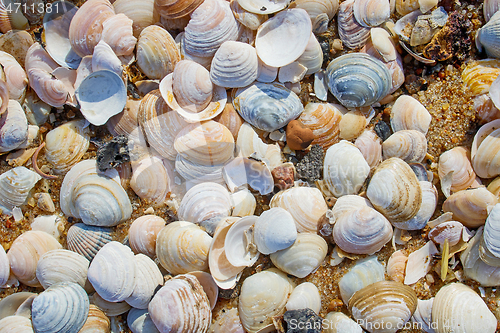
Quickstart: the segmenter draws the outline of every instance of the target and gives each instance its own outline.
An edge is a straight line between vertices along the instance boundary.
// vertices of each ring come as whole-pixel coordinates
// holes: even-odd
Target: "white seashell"
[[[469,188],[472,184],[476,177],[476,175],[473,169],[468,156],[470,151],[463,147],[456,147],[447,151],[446,151],[440,155],[439,159],[438,170],[439,177],[442,181],[448,174],[452,173],[451,187],[450,190],[455,192]]]
[[[384,276],[385,270],[383,265],[378,261],[376,256],[369,256],[369,257],[359,260],[356,263],[339,281],[339,288],[342,299],[346,305],[354,293],[373,283],[384,280]]]
[[[62,219],[57,215],[44,216],[40,215],[35,218],[31,224],[31,230],[37,230],[44,231],[50,234],[59,241],[61,234],[65,228]],[[49,199],[51,194],[46,193],[42,193],[49,195]],[[35,196],[36,198],[36,193]]]
[[[138,309],[147,309],[148,305],[152,298],[157,287],[163,284],[164,281],[163,276],[155,262],[147,256],[142,254],[136,254],[134,260],[135,260],[136,272],[135,279],[140,283],[135,283],[135,287],[131,295],[127,298],[125,300],[128,304]]]
[[[83,327],[87,318],[89,310],[89,300],[87,295],[83,288],[76,283],[68,282],[62,282],[52,286],[40,294],[33,300],[32,307],[32,322],[35,331],[40,333],[71,332],[77,332]]]
[[[210,327],[209,332],[214,333],[245,333],[241,323],[237,308],[233,308],[229,310],[226,310],[217,317]]]
[[[278,74],[278,81],[284,84],[287,83],[295,84],[301,81],[305,76],[307,71],[307,67],[301,64],[297,61],[296,61],[280,68]]]
[[[362,111],[349,111],[343,115],[341,120],[339,124],[340,134],[340,138],[346,140],[352,140],[358,137],[364,130],[369,121],[365,115]]]
[[[351,49],[358,49],[364,46],[370,37],[370,28],[361,25],[356,19],[353,12],[354,0],[348,0],[341,3],[339,7],[338,20],[338,26],[339,36],[345,46]]]
[[[92,261],[88,270],[88,279],[100,297],[109,302],[121,302],[131,295],[134,290],[136,283],[136,273],[137,267],[133,253],[130,248],[115,241],[111,241],[102,247]]]
[[[327,314],[325,319],[328,323],[328,327],[324,331],[324,333],[362,333],[363,329],[357,323],[342,312],[331,312]]]
[[[0,50],[0,64],[2,65],[3,71],[5,74],[5,82],[7,86],[9,94],[9,98],[16,100],[21,103],[26,93],[26,88],[28,83],[28,79],[26,73],[23,68],[18,62],[15,57],[8,53]]]
[[[312,30],[312,23],[306,11],[299,8],[295,8],[282,11],[262,24],[257,31],[255,46],[258,56],[266,65],[276,67],[281,67],[289,64],[296,60],[305,50],[309,41]]]
[[[424,228],[427,224],[427,223],[433,215],[437,205],[438,195],[437,189],[431,182],[425,181],[418,181],[422,192],[422,203],[416,215],[407,221],[402,223],[397,223],[397,228],[405,230],[419,230]]]
[[[309,75],[318,72],[321,68],[323,61],[323,52],[321,46],[318,41],[315,35],[312,32],[308,42],[308,43],[304,51],[296,61],[307,68],[305,75]],[[328,0],[323,2],[329,2]]]
[[[133,172],[130,182],[130,186],[141,199],[150,201],[154,204],[159,204],[163,202],[170,191],[170,185],[171,181],[168,173],[161,159],[156,156],[153,155],[149,156],[145,156],[139,160],[131,163]]]
[[[373,28],[370,30],[371,40],[374,47],[379,53],[385,62],[393,61],[397,59],[397,52],[395,47],[389,34],[385,29],[381,28]]]
[[[383,154],[385,159],[396,157],[400,158],[408,163],[416,162],[419,163],[423,161],[427,153],[427,140],[425,136],[422,132],[414,130],[402,130],[394,133],[382,143]]]
[[[224,246],[227,260],[235,267],[240,267],[251,266],[256,262],[259,257],[259,253],[256,248],[256,246],[253,242],[254,225],[257,219],[257,216],[247,216],[238,220],[232,224],[225,237]]]
[[[143,310],[132,308],[129,312],[127,316],[127,323],[130,330],[134,333],[160,333],[154,324],[151,318],[147,309]]]
[[[500,134],[500,130],[496,129],[488,134],[484,133],[485,135],[484,139],[477,143],[477,151],[474,152],[475,142],[473,144],[471,155],[472,157],[472,165],[474,170],[479,177],[486,178],[491,178],[496,176],[499,174],[498,169],[499,161],[496,153],[498,137]],[[481,136],[480,131],[476,135],[475,140],[476,142],[476,137]],[[483,127],[487,126],[488,124],[484,126]]]
[[[276,79],[278,72],[278,67],[269,66],[264,63],[259,57],[258,59],[258,76],[256,80],[259,82],[266,83],[271,83]]]
[[[339,7],[339,0],[323,0],[319,1],[303,0],[293,2],[294,6],[306,10],[310,17],[312,23],[313,29],[314,34],[320,34],[326,31],[329,22],[335,15]]]
[[[252,13],[259,14],[272,14],[280,11],[286,8],[291,1],[285,0],[272,1],[268,0],[237,0],[240,6],[244,9]]]
[[[439,253],[436,247],[432,241],[428,241],[424,246],[417,250],[409,254],[406,266],[404,284],[409,285],[416,283],[418,280],[426,275],[432,267],[431,264],[433,255]]]
[[[30,319],[22,316],[16,315],[11,315],[13,316],[8,316],[0,320],[0,333],[14,333],[12,332],[21,333],[34,333],[33,327]]]
[[[72,251],[60,249],[49,251],[43,254],[38,261],[36,271],[37,278],[44,289],[46,289],[60,282],[71,282],[79,285],[84,289],[87,282],[87,273],[90,262],[86,258]]]
[[[244,157],[238,157],[228,163],[223,167],[222,174],[225,181],[229,189],[233,192],[240,188],[245,188],[247,184],[253,189],[260,192],[261,195],[263,195],[271,193],[274,187],[274,181],[270,169],[264,162],[258,161]]]
[[[90,298],[91,303],[95,305],[104,312],[106,316],[113,317],[121,315],[125,313],[132,308],[125,301],[119,302],[109,302],[100,297],[98,293],[94,293]]]
[[[113,72],[119,76],[122,76],[122,71],[121,62],[112,49],[103,39],[95,46],[92,58],[92,72],[96,72],[100,70],[108,70]]]
[[[91,304],[89,307],[89,313],[86,321],[79,333],[94,333],[99,332],[106,333],[110,333],[110,320],[103,311],[99,309],[96,305]]]
[[[195,271],[193,272],[187,273],[194,276],[197,278],[209,300],[212,311],[214,309],[216,304],[217,304],[219,289],[213,278],[209,273],[202,271]]]
[[[161,217],[153,215],[143,215],[135,220],[131,225],[129,231],[129,241],[131,249],[136,253],[141,253],[153,258],[156,256],[156,239],[158,234],[167,222]]]
[[[239,4],[237,0],[230,0],[230,6],[234,16],[235,16],[236,20],[246,27],[252,30],[257,30],[260,25],[268,19],[268,15],[259,13],[253,13],[246,10]]]
[[[108,18],[102,23],[103,27],[101,38],[102,41],[109,45],[117,56],[131,55],[133,51],[137,41],[133,34],[133,21],[124,14],[118,14]]]
[[[270,269],[252,275],[245,279],[241,288],[238,304],[238,309],[241,321],[245,330],[250,333],[255,333],[272,323],[272,317],[283,313],[285,308],[286,303],[294,287],[290,279],[283,273],[275,269]],[[257,299],[261,301],[256,302]]]
[[[38,295],[36,293],[28,292],[17,292],[3,298],[0,304],[0,319],[8,317],[17,316],[21,316],[29,319],[31,315],[30,310],[33,299]],[[2,327],[0,325],[0,332]],[[23,310],[29,310],[25,312]],[[10,333],[12,331],[7,331]]]
[[[23,205],[28,196],[30,191],[41,178],[38,174],[24,167],[17,167],[7,171],[0,175],[0,209],[2,210],[2,214],[11,215],[14,208]]]
[[[499,231],[498,226],[500,222],[500,218],[499,213],[500,205],[496,204],[491,210],[488,215],[484,228],[483,232],[483,236],[479,245],[479,254],[481,259],[487,264],[491,266],[500,267],[500,262],[499,258],[500,254],[497,240]]]
[[[258,73],[258,60],[256,51],[252,46],[244,43],[233,41],[225,41],[219,48],[215,54],[210,67],[210,79],[215,85],[228,88],[244,87],[256,80]],[[236,0],[232,1],[236,4]]]
[[[417,308],[414,313],[411,322],[416,323],[422,327],[422,330],[428,333],[435,333],[434,329],[432,328],[433,324],[432,317],[431,319],[432,313],[432,308],[434,297],[424,300],[418,299]]]
[[[444,212],[453,212],[453,219],[460,222],[469,228],[476,228],[484,224],[488,215],[488,206],[493,206],[498,203],[498,198],[490,192],[484,187],[477,188],[459,191],[451,195],[443,204],[442,208]]]
[[[425,134],[427,133],[432,118],[427,110],[422,104],[412,97],[407,95],[402,95],[397,99],[392,108],[391,113],[391,126],[394,132],[402,130],[418,130]]]
[[[500,16],[497,11],[485,25],[480,28],[477,32],[475,42],[476,40],[476,46],[480,52],[484,48],[488,56],[494,58],[500,58],[500,40],[498,34]]]
[[[356,195],[345,195],[338,198],[335,203],[331,211],[332,213],[333,220],[337,220],[340,216],[347,212],[353,211],[361,208],[366,207],[373,208],[369,200],[363,197]]]
[[[270,254],[287,248],[294,244],[297,237],[297,230],[292,215],[284,209],[279,207],[275,207],[263,212],[259,217],[255,223],[254,230],[254,242],[261,253],[266,254]]]
[[[71,226],[67,234],[67,239],[68,249],[77,253],[83,256],[90,261],[94,258],[97,253],[104,245],[112,240],[111,234],[112,230],[108,228],[89,226],[83,223],[78,223]]]
[[[266,144],[261,140],[256,132],[251,125],[245,122],[241,126],[238,133],[238,138],[236,143],[240,151],[241,156],[246,157],[254,156],[255,152],[267,165],[271,169],[277,166],[282,164],[281,155],[281,150],[278,144]]]
[[[471,147],[471,159],[473,160],[481,144],[484,140],[490,134],[496,130],[500,124],[500,119],[496,119],[480,127],[475,136]]]
[[[360,151],[370,167],[372,169],[376,168],[380,164],[382,160],[382,142],[376,133],[372,130],[365,130],[361,135],[357,137],[354,144]]]
[[[493,103],[489,95],[487,94],[483,94],[473,98],[474,104],[473,108],[477,115],[477,116],[481,123],[486,123],[500,118],[500,111]]]
[[[118,0],[113,2],[113,6],[116,13],[117,14],[123,13],[124,14],[133,21],[132,25],[133,31],[133,36],[138,37],[142,30],[147,27],[157,22],[159,14],[154,9],[154,0],[143,1],[133,0]],[[131,38],[125,39],[131,44]],[[107,27],[103,27],[103,35],[106,28]],[[128,34],[128,28],[127,31]]]
[[[319,313],[321,306],[321,299],[319,291],[317,287],[313,283],[307,282],[303,282],[296,287],[291,294],[286,305],[287,311],[308,308],[312,310],[316,313]]]
[[[175,162],[175,170],[186,182],[186,190],[190,190],[193,186],[198,185],[205,182],[216,183],[220,185],[225,186],[225,182],[223,176],[223,170],[224,164],[210,165],[199,164],[188,160],[180,155],[177,155]]]
[[[455,221],[448,221],[442,223],[435,227],[430,230],[428,236],[431,240],[438,244],[444,244],[445,240],[448,239],[450,247],[456,245],[462,239],[462,235],[465,227],[459,222]]]
[[[9,280],[10,272],[10,266],[8,257],[3,246],[0,246],[0,286],[4,286],[7,282]]]
[[[270,258],[274,265],[281,270],[286,273],[300,278],[304,278],[318,268],[326,257],[328,249],[328,246],[325,240],[319,235],[310,233],[299,233],[293,245],[277,252],[271,253]],[[257,229],[256,227],[256,237],[257,235]]]
[[[488,22],[493,15],[500,9],[500,4],[498,1],[494,0],[485,0],[483,6],[483,14],[486,22]]]
[[[245,216],[250,216],[254,214],[256,207],[256,200],[252,193],[247,189],[243,189],[231,194],[231,199],[233,206],[231,215],[234,216],[244,217]]]
[[[10,151],[20,147],[22,145],[28,140],[29,134],[29,128],[25,114],[20,104],[14,100],[9,100],[7,110],[0,117],[0,153]]]
[[[369,27],[375,27],[383,23],[389,19],[390,15],[390,5],[388,0],[355,0],[353,8],[354,15],[356,19],[362,26]]]
[[[406,265],[408,258],[401,250],[398,250],[393,253],[389,259],[387,263],[387,274],[391,280],[402,283],[404,282]]]
[[[327,149],[324,161],[324,170],[323,174],[324,180],[329,190],[337,197],[348,194],[357,194],[364,182],[370,171],[370,168],[359,149],[348,141],[343,140]]]

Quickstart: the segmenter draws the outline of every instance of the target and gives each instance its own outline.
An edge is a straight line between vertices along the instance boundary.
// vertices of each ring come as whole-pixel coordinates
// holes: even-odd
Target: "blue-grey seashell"
[[[377,102],[389,93],[392,86],[392,79],[389,71],[383,62],[367,54],[361,53],[351,53],[339,57],[331,61],[326,70],[329,90],[343,106],[351,108],[368,106]]]
[[[476,37],[476,45],[479,51],[482,51],[483,47],[485,49],[486,53],[489,57],[500,58],[500,12],[497,11],[486,24],[478,30]]]

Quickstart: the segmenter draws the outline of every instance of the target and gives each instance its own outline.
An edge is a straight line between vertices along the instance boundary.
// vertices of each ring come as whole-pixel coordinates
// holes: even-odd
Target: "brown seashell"
[[[203,3],[203,0],[154,0],[154,6],[157,12],[163,17],[169,19],[175,19],[186,16],[190,14],[199,6]]]
[[[166,225],[166,221],[161,217],[153,215],[145,215],[136,219],[131,225],[129,231],[129,239],[130,245],[134,253],[142,253],[152,258],[156,257],[156,238],[161,229]]]
[[[496,59],[485,59],[483,60],[476,61],[469,63],[462,73],[461,77],[465,84],[469,89],[472,93],[475,96],[483,94],[488,93],[490,86],[500,73],[500,60]]]
[[[296,120],[292,120],[292,121],[288,123],[286,130],[286,140],[289,147],[294,150],[303,150],[307,148],[311,143],[314,139],[314,135],[313,131],[309,128],[303,125],[300,121]]]
[[[89,307],[88,317],[84,325],[80,330],[79,333],[109,333],[111,328],[110,327],[110,320],[103,311],[102,311],[95,305],[91,304]]]
[[[212,119],[218,122],[223,125],[227,127],[233,135],[235,142],[236,142],[238,135],[239,130],[244,121],[243,119],[234,108],[233,103],[227,103],[222,113]]]
[[[304,108],[304,110],[297,119],[301,123],[312,130],[315,137],[311,144],[318,144],[327,150],[331,146],[339,141],[340,129],[339,125],[342,118],[342,114],[348,111],[344,107],[338,104],[320,103],[308,103]]]
[[[402,283],[404,282],[406,264],[408,257],[403,254],[401,250],[400,250],[393,253],[389,259],[387,263],[387,274],[391,280]]]

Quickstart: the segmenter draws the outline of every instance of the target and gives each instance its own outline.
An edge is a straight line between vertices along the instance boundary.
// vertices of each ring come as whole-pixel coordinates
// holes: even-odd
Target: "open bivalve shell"
[[[77,253],[83,256],[90,261],[94,258],[98,251],[106,244],[112,241],[112,229],[102,227],[90,226],[83,223],[76,223],[70,227],[67,233],[67,243],[68,249]]]
[[[254,47],[245,43],[234,41],[225,41],[219,48],[215,54],[210,67],[210,80],[216,85],[221,87],[232,88],[244,87],[256,80],[258,73],[258,61],[257,54]]]
[[[239,5],[244,9],[251,13],[260,14],[270,14],[278,12],[286,8],[290,2],[289,0],[280,0],[276,1],[264,0],[237,0]]]
[[[380,332],[389,333],[394,333],[407,322],[415,311],[417,306],[417,297],[413,289],[401,283],[393,281],[381,281],[372,284],[356,292],[351,298],[348,306],[355,320],[361,323],[362,327],[371,333],[376,333]]]
[[[62,282],[52,286],[40,294],[33,300],[32,307],[32,321],[35,332],[46,333],[78,332],[84,325],[89,312],[89,299],[84,289],[76,283],[68,282]]]
[[[211,323],[211,310],[208,298],[197,278],[192,275],[186,274],[184,275],[179,275],[167,281],[163,287],[157,292],[149,304],[148,309],[149,314],[153,322],[160,332],[193,332],[206,333]]]
[[[484,227],[483,234],[479,247],[479,254],[482,260],[486,263],[491,266],[500,267],[500,244],[499,240],[500,226],[500,204],[496,204],[489,213],[489,214]]]
[[[129,231],[129,241],[131,249],[136,253],[141,253],[153,258],[156,256],[156,239],[158,234],[166,224],[166,221],[161,217],[153,215],[143,215],[135,220],[131,225]]]
[[[251,267],[256,261],[260,257],[253,239],[254,235],[254,225],[258,218],[257,216],[246,216],[234,222],[230,227],[225,236],[224,245],[227,260],[235,267]]]
[[[38,174],[24,167],[17,167],[5,172],[0,175],[0,209],[2,210],[2,214],[11,215],[14,208],[22,206],[25,202],[31,190],[41,178]]]
[[[284,209],[279,207],[274,207],[262,213],[255,223],[254,230],[254,243],[256,244],[258,251],[264,254],[270,254],[287,248],[294,244],[297,238],[297,229],[292,215]]]

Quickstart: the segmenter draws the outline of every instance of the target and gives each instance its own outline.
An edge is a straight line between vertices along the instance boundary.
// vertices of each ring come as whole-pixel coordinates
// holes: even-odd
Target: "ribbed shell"
[[[291,214],[281,207],[275,207],[263,212],[256,221],[254,227],[254,242],[259,252],[265,254],[270,254],[280,250],[282,250],[292,246],[297,238],[297,231],[295,223]]]
[[[157,237],[156,248],[156,254],[162,266],[172,274],[184,274],[192,271],[207,270],[208,266],[208,257],[209,249],[212,239],[207,233],[194,223],[183,221],[177,221],[171,223],[161,230]]]
[[[469,63],[462,73],[461,75],[462,79],[474,96],[477,96],[488,92],[491,85],[500,73],[500,60],[496,59],[484,59]]]
[[[19,207],[23,205],[28,196],[30,191],[41,178],[38,174],[22,166],[8,170],[0,175],[0,209],[2,210],[2,214],[12,215],[12,211],[15,207]]]
[[[488,206],[492,206],[498,203],[498,198],[490,192],[484,187],[477,188],[459,191],[451,195],[443,204],[442,208],[444,212],[452,212],[454,220],[461,222],[468,228],[476,228],[484,224],[485,224],[488,213],[487,208]]]
[[[78,332],[84,325],[89,312],[89,299],[84,289],[76,283],[68,282],[62,282],[52,286],[37,296],[33,301],[31,310],[33,326],[36,332],[45,333],[63,333]]]
[[[89,313],[86,321],[79,333],[110,333],[110,319],[95,305],[91,304],[89,307]]]
[[[271,132],[285,126],[292,120],[298,117],[304,109],[300,100],[296,94],[282,85],[275,83],[264,83],[257,82],[247,87],[238,89],[234,94],[233,105],[243,119],[252,125],[264,131]]]
[[[335,104],[325,103],[308,103],[304,108],[304,110],[297,119],[300,122],[306,127],[312,129],[315,138],[311,144],[318,144],[327,150],[332,145],[339,141],[339,125],[343,112],[347,112],[343,106]]]
[[[469,188],[477,177],[468,158],[469,152],[465,147],[455,147],[453,149],[446,151],[440,155],[439,159],[438,170],[439,177],[442,181],[445,176],[451,172],[453,172],[451,184],[451,191],[455,192]]]
[[[299,233],[293,245],[285,249],[275,252],[270,255],[270,258],[274,265],[282,271],[286,273],[300,278],[304,278],[315,270],[323,261],[326,256],[328,249],[328,245],[322,237],[314,233]]]
[[[496,0],[485,0],[483,6],[483,14],[486,22],[488,22],[493,15],[500,9],[500,2]]]
[[[222,170],[225,164],[209,165],[205,165],[192,162],[187,159],[182,157],[181,155],[177,155],[175,163],[175,170],[186,182],[186,189],[189,190],[194,186],[205,182],[216,183],[225,186],[225,182],[223,177]]]
[[[297,60],[297,62],[307,68],[305,75],[309,75],[317,72],[320,70],[323,63],[323,52],[320,44],[315,35],[312,32],[305,50],[302,54]]]
[[[124,14],[117,14],[106,19],[103,23],[102,40],[108,44],[117,56],[131,55],[136,45],[137,39],[133,34],[133,21]]]
[[[36,275],[43,288],[47,289],[53,285],[60,282],[69,282],[76,283],[84,289],[87,279],[87,273],[90,262],[84,257],[75,252],[63,249],[59,249],[49,251],[42,255],[38,261],[36,271]]]
[[[19,315],[12,315],[4,318],[0,320],[0,333],[34,333],[33,327],[30,319]]]
[[[130,246],[135,253],[141,253],[153,258],[156,256],[156,238],[161,229],[165,226],[166,222],[163,218],[153,215],[143,215],[135,220],[131,225],[129,231],[129,240]]]
[[[338,26],[339,36],[345,46],[351,49],[358,49],[364,46],[370,37],[370,28],[365,27],[358,23],[358,21],[356,20],[353,12],[354,0],[348,0],[341,3],[339,7],[338,20]]]
[[[154,9],[154,0],[118,0],[112,3],[116,14],[122,13],[124,14],[133,21],[132,27],[133,29],[133,35],[137,38],[143,29],[151,25],[159,20],[159,15]]]
[[[234,41],[225,41],[219,48],[215,54],[210,67],[210,78],[214,84],[228,88],[233,88],[244,87],[252,83],[257,78],[258,70],[258,60],[255,48],[248,44]]]
[[[500,58],[500,38],[499,34],[500,30],[500,14],[497,13],[493,15],[487,23],[478,30],[476,37],[476,45],[479,50],[485,49],[486,53],[489,57]]]
[[[382,160],[382,147],[381,140],[376,133],[372,130],[365,130],[355,141],[355,145],[360,151],[370,167],[372,169],[376,168],[380,164]]]
[[[393,222],[394,226],[400,229],[407,230],[419,230],[424,228],[427,224],[427,223],[433,215],[437,205],[438,195],[437,189],[431,182],[425,181],[419,181],[420,186],[422,193],[422,203],[416,215],[407,221],[400,223]]]
[[[391,113],[391,126],[394,132],[405,130],[416,130],[426,134],[428,130],[432,117],[423,105],[413,97],[406,95],[402,95],[397,99],[392,108]]]
[[[46,138],[45,155],[48,161],[52,164],[52,168],[56,174],[61,174],[67,172],[72,166],[79,162],[88,149],[90,136],[88,127],[85,127],[87,121],[83,120],[74,120],[65,123],[47,133]]]
[[[71,226],[67,233],[67,239],[68,249],[77,253],[83,256],[90,261],[94,258],[98,251],[106,244],[112,241],[112,229],[102,227],[90,226],[83,223],[78,223]]]
[[[310,282],[303,282],[295,288],[290,296],[286,306],[287,311],[308,308],[312,310],[316,313],[319,313],[321,306],[321,299],[318,288],[314,284]]]
[[[406,263],[408,258],[400,249],[391,255],[387,263],[387,274],[391,280],[402,283],[404,282]]]
[[[105,300],[111,302],[121,302],[131,295],[135,287],[136,281],[136,273],[137,267],[134,255],[130,248],[116,241],[112,241],[103,246],[99,251],[90,265],[88,272],[88,279],[99,295]]]
[[[175,19],[186,16],[190,14],[199,6],[204,2],[201,0],[154,0],[154,8],[159,14],[161,16],[167,19]]]
[[[413,130],[402,130],[394,133],[382,143],[383,154],[385,159],[393,157],[397,157],[408,163],[422,162],[427,153],[427,140],[423,132]]]
[[[353,10],[356,20],[362,25],[366,27],[375,27],[383,23],[389,19],[391,13],[389,1],[387,0],[355,0],[354,3]]]
[[[365,53],[353,53],[341,56],[331,61],[326,70],[326,74],[328,81],[328,87],[330,91],[337,99],[340,103],[346,107],[361,107],[370,105],[380,100],[387,95],[392,86],[392,78],[389,71],[383,62]]]
[[[142,72],[150,79],[162,79],[168,74],[173,72],[175,66],[181,59],[180,52],[172,36],[164,29],[156,25],[151,25],[142,30],[138,38],[136,58],[137,58],[137,63]]]
[[[354,266],[340,279],[338,284],[341,297],[345,304],[347,304],[354,293],[373,283],[383,281],[385,277],[384,272],[385,274],[384,266],[378,261],[375,255],[358,260]]]
[[[490,133],[480,142],[476,152],[472,159],[472,165],[474,170],[479,177],[486,178],[491,178],[496,176],[500,174],[500,156],[499,152],[500,144],[500,129],[495,129]]]
[[[135,308],[142,309],[147,309],[157,287],[163,284],[164,281],[163,276],[155,262],[147,256],[142,254],[138,254],[135,256],[136,276],[135,278],[137,282],[131,295],[125,299],[127,303]]]
[[[92,71],[95,72],[101,70],[109,70],[120,76],[122,75],[122,63],[113,50],[102,38],[101,41],[95,46],[94,51],[92,57]]]

